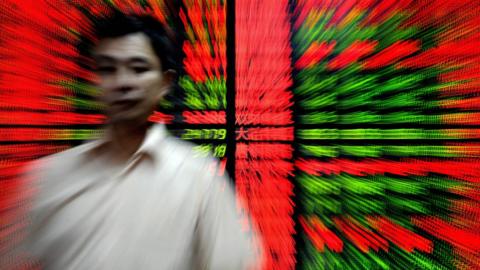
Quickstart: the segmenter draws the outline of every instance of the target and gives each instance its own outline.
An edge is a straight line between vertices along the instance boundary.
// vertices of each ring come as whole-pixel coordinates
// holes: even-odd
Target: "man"
[[[112,17],[95,23],[99,41],[91,45],[91,55],[94,59],[98,85],[103,92],[100,98],[106,105],[107,122],[103,138],[52,156],[36,164],[32,175],[38,178],[38,192],[33,204],[31,224],[25,246],[29,253],[39,260],[44,269],[215,269],[223,270],[244,269],[259,262],[254,258],[249,238],[242,230],[236,211],[234,194],[228,181],[209,170],[212,160],[195,157],[191,146],[167,135],[164,126],[152,125],[147,120],[160,100],[168,91],[175,76],[174,63],[171,57],[173,48],[159,22],[144,16],[126,16],[116,13]]]

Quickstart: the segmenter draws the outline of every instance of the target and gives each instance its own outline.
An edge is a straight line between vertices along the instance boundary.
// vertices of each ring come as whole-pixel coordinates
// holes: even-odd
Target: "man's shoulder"
[[[191,142],[182,140],[173,136],[168,136],[165,141],[164,147],[161,148],[162,153],[162,157],[168,158],[168,159],[172,158],[176,158],[180,159],[189,164],[194,165],[199,165],[207,162],[207,158],[201,157],[195,149],[197,145]]]
[[[58,178],[62,176],[62,174],[67,174],[87,160],[86,156],[89,150],[93,149],[97,142],[93,141],[58,152],[38,159],[33,161],[28,165],[26,169],[26,173],[31,175],[32,174],[38,177],[49,179],[52,178]]]
[[[38,160],[38,163],[47,163],[50,165],[63,167],[74,166],[78,165],[79,159],[84,159],[88,152],[98,145],[98,141],[91,141],[86,143],[64,150],[42,158]]]
[[[204,173],[208,171],[212,170],[212,166],[220,164],[218,160],[209,154],[198,151],[198,145],[191,142],[182,140],[178,138],[169,135],[165,143],[165,147],[162,147],[162,157],[163,157],[173,163],[182,164],[182,168],[193,172]]]

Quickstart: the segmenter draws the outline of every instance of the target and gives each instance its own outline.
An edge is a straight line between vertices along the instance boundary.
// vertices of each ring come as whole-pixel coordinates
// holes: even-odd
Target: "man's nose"
[[[115,76],[115,80],[113,90],[117,92],[127,92],[131,91],[135,89],[135,80],[134,75],[126,70],[122,69],[120,69]]]

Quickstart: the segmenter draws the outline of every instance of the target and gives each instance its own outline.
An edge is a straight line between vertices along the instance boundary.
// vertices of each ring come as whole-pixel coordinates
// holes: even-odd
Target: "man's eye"
[[[137,73],[142,73],[146,72],[150,70],[150,68],[146,67],[133,67],[133,70]]]
[[[111,66],[99,66],[101,67],[97,67],[96,71],[99,73],[103,73],[103,74],[107,73],[111,73],[115,72],[115,68]]]

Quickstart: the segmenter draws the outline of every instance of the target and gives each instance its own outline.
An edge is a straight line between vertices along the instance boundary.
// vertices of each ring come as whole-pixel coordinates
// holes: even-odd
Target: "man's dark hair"
[[[96,17],[86,14],[91,20],[93,28],[95,40],[82,37],[78,47],[82,57],[91,58],[91,52],[96,42],[103,38],[110,38],[121,37],[129,34],[138,33],[143,33],[148,37],[155,52],[161,61],[162,70],[165,71],[169,69],[179,70],[179,55],[177,40],[173,32],[168,32],[164,25],[156,19],[148,15],[128,15],[119,11],[115,11],[104,17]]]

